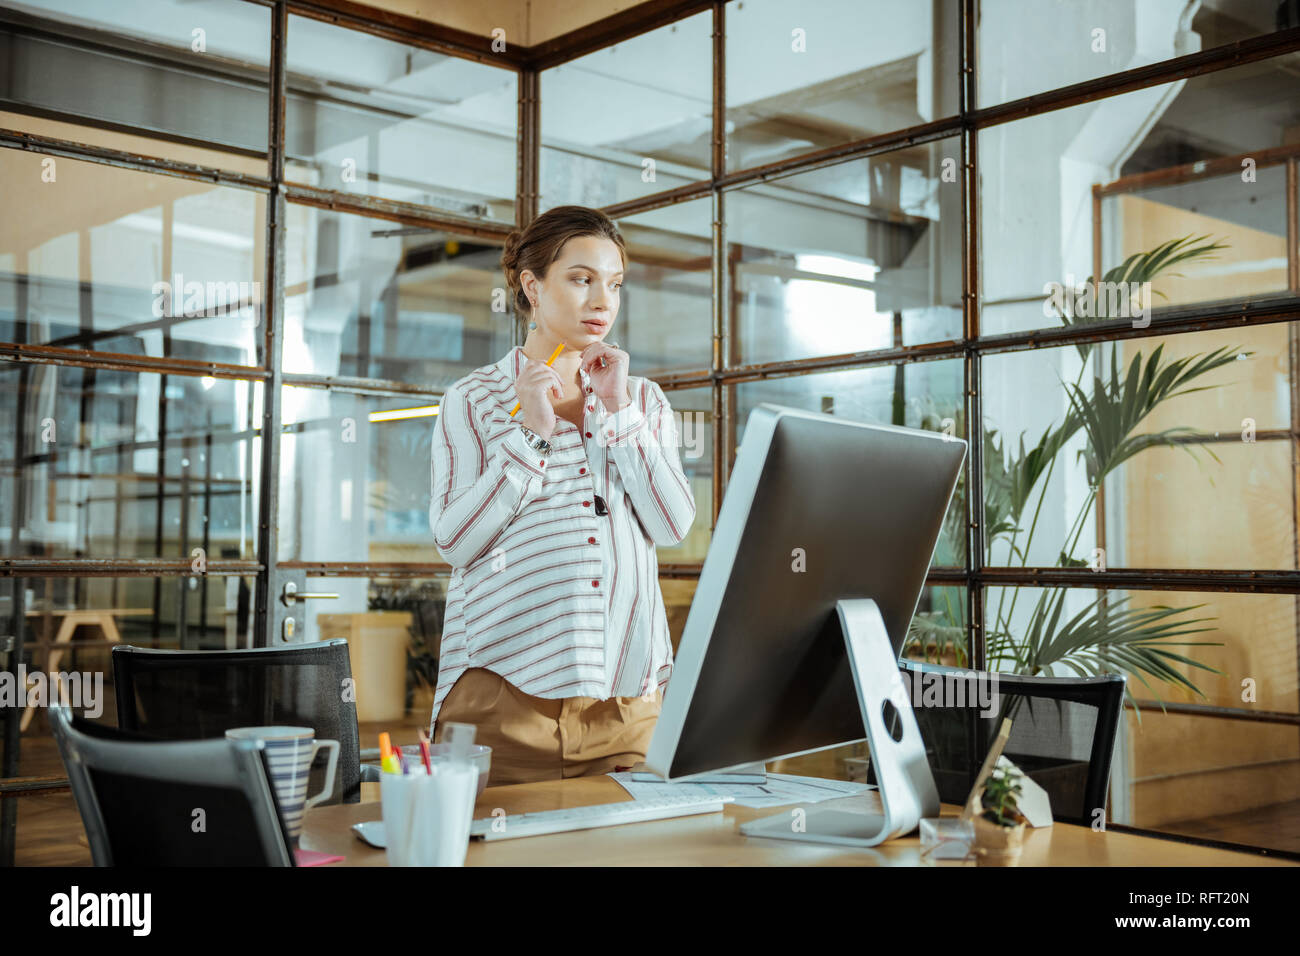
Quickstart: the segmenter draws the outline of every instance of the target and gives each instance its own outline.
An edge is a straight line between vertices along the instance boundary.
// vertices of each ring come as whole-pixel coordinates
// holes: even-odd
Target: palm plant
[[[1089,567],[1075,552],[1105,478],[1127,461],[1153,447],[1180,447],[1196,460],[1192,445],[1179,442],[1178,437],[1194,430],[1184,427],[1141,433],[1142,423],[1164,402],[1214,386],[1191,386],[1193,381],[1251,353],[1225,347],[1205,355],[1169,360],[1160,345],[1146,358],[1139,350],[1121,376],[1117,343],[1079,343],[1081,366],[1074,383],[1061,382],[1070,403],[1062,422],[1046,429],[1033,446],[1026,448],[1022,434],[1014,451],[995,428],[982,427],[986,563],[998,543],[1006,545],[1009,562],[1026,566],[1051,477],[1063,450],[1082,431],[1086,446],[1076,454],[1085,464],[1089,490],[1061,545],[1056,566]],[[1173,649],[1219,645],[1220,642],[1173,640],[1213,629],[1193,626],[1213,619],[1186,616],[1202,606],[1134,608],[1105,593],[1066,620],[1064,613],[1067,587],[1042,587],[1022,637],[1013,634],[1010,625],[1022,588],[1004,588],[989,623],[986,648],[989,669],[1030,675],[1067,671],[1083,677],[1117,671],[1136,678],[1164,703],[1149,681],[1183,687],[1204,698],[1204,694],[1177,666],[1220,672]],[[1143,286],[1179,263],[1209,258],[1226,246],[1189,235],[1133,255],[1103,276],[1103,282]],[[946,607],[916,614],[904,650],[954,649],[960,666],[967,665],[965,606],[949,601]],[[1078,308],[1083,292],[1068,289],[1057,317],[1067,326],[1111,320],[1109,301],[1099,295],[1090,308]],[[965,482],[961,483],[945,521],[944,535],[950,543],[965,541]],[[956,420],[957,434],[965,434],[962,409],[949,407],[926,416],[921,425],[936,431],[945,414]],[[1082,384],[1094,350],[1099,350],[1089,391]]]

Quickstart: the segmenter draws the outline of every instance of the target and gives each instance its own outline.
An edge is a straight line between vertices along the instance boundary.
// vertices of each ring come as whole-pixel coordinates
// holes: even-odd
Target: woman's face
[[[619,248],[612,240],[602,237],[582,236],[569,239],[562,248],[560,256],[548,267],[545,280],[538,280],[530,270],[524,270],[520,279],[534,303],[534,321],[558,340],[580,351],[593,342],[603,340],[609,333],[617,316],[620,302],[620,288],[624,278],[624,267]]]

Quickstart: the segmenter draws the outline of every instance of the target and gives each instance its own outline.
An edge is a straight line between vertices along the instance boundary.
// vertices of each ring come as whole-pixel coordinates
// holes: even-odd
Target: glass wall
[[[511,345],[511,317],[505,310],[500,262],[501,243],[440,230],[402,227],[389,221],[293,203],[287,207],[283,371],[290,374],[355,377],[417,384],[439,390],[484,364],[496,361]]]
[[[709,177],[712,124],[712,16],[707,10],[541,72],[541,134],[539,211],[566,204],[602,207],[660,192]]]
[[[677,645],[748,416],[760,402],[963,436],[984,464],[962,475],[903,653],[916,658],[1037,675],[1124,674],[1129,691],[1111,775],[1111,822],[1258,847],[1298,850],[1297,657],[1300,247],[1295,45],[1263,46],[1297,21],[1293,5],[1247,0],[819,2],[797,9],[774,0],[736,0],[671,21],[613,22],[604,47],[482,49],[390,26],[383,38],[329,21],[312,5],[166,0],[0,2],[0,41],[12,54],[0,86],[0,175],[10,186],[0,218],[0,411],[0,534],[10,576],[0,590],[7,671],[72,664],[108,679],[110,646],[242,647],[294,641],[339,636],[396,654],[397,685],[369,698],[398,706],[411,728],[427,720],[449,573],[427,531],[430,440],[442,390],[522,340],[498,263],[506,234],[552,206],[573,203],[608,209],[627,240],[629,263],[614,340],[669,398],[697,508],[687,539],[658,553],[673,645]],[[42,711],[5,722],[0,779],[62,775]],[[22,842],[53,802],[0,799],[0,859],[87,860]],[[780,768],[834,775],[857,773],[863,748],[855,743]],[[326,597],[289,611],[280,597],[287,581]],[[272,64],[284,66],[284,102],[270,103]],[[1195,74],[1179,56],[1202,51]]]
[[[418,204],[467,218],[515,221],[517,78],[513,71],[395,42],[301,16],[289,16],[287,62],[290,80],[285,107],[286,177],[294,183]]]
[[[947,139],[741,188],[726,195],[728,260],[734,318],[731,360],[735,365],[784,361],[958,339],[961,333],[960,185],[956,176],[959,148],[957,140]]]

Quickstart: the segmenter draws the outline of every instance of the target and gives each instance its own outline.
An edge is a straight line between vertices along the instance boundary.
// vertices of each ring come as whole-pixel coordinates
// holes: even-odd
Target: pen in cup
[[[432,768],[431,753],[429,739],[426,733],[421,729],[419,732],[419,742],[421,753],[421,757],[424,764],[427,776],[433,774]]]
[[[401,773],[400,766],[388,732],[382,732],[379,736],[379,740],[381,755],[381,770],[388,773]]]

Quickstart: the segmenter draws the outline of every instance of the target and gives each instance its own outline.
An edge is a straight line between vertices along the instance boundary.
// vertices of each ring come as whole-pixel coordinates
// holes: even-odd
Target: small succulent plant
[[[1004,827],[1012,827],[1027,821],[1024,815],[1018,810],[1018,800],[1022,792],[1021,779],[1022,774],[1017,768],[1000,765],[995,767],[986,780],[981,797],[982,811],[983,818]]]

